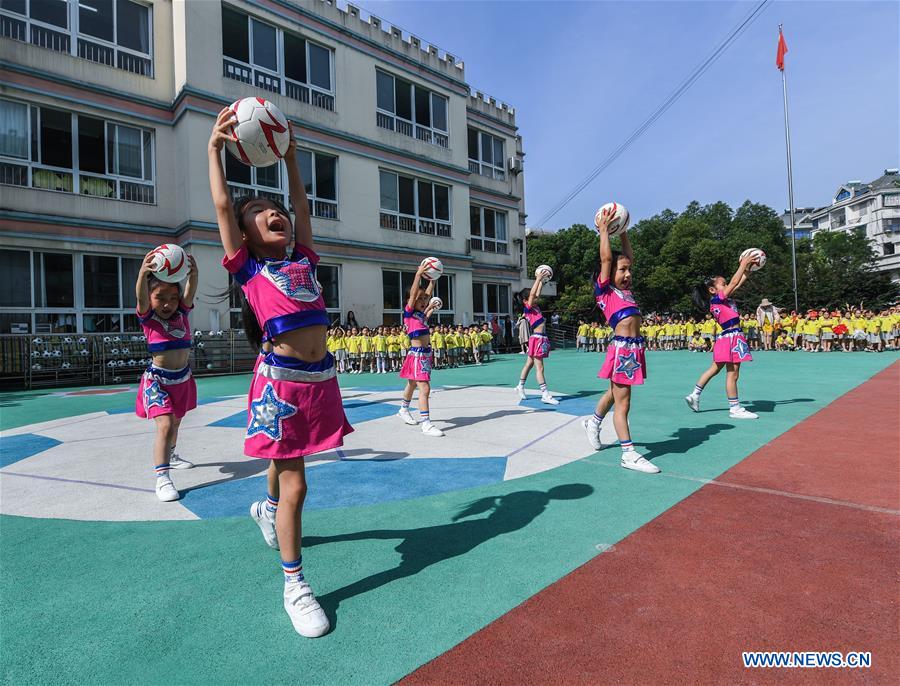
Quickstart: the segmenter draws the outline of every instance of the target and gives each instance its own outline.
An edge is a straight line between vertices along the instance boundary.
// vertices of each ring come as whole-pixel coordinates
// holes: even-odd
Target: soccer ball
[[[607,226],[609,236],[613,236],[618,234],[623,233],[627,230],[630,220],[630,215],[627,209],[623,206],[614,202],[605,204],[595,212],[595,227],[599,230],[601,215],[604,210],[612,210],[613,216]]]
[[[545,284],[549,282],[553,277],[554,273],[552,269],[549,265],[543,264],[537,267],[535,271],[535,278],[541,280]]]
[[[438,280],[441,276],[443,272],[443,264],[437,257],[427,257],[422,261],[420,266],[426,267],[423,275],[427,280],[432,281]]]
[[[741,253],[739,260],[743,260],[748,254],[752,254],[757,259],[757,263],[750,265],[750,271],[754,272],[762,268],[766,264],[767,258],[765,253],[761,249],[755,248],[749,248]]]
[[[288,149],[290,141],[290,130],[286,117],[274,104],[262,98],[252,97],[241,99],[231,104],[230,108],[234,114],[237,121],[231,131],[234,140],[226,141],[226,147],[231,154],[245,164],[258,167],[271,166],[280,160]]]
[[[190,272],[190,262],[184,250],[176,244],[162,244],[150,252],[153,257],[154,276],[160,280],[169,283],[177,283],[185,279]],[[104,342],[108,342],[108,338],[104,338]]]
[[[443,306],[442,299],[436,296],[431,298],[429,302],[429,307],[435,310],[440,310]]]

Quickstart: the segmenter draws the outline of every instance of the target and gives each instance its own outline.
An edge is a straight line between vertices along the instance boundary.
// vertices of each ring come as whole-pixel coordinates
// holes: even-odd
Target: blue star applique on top
[[[272,384],[268,383],[265,387],[259,399],[253,400],[250,405],[250,420],[246,436],[250,438],[258,434],[263,433],[271,439],[277,441],[282,439],[282,420],[296,414],[298,408],[283,400],[278,397]]]
[[[736,353],[739,358],[744,358],[749,356],[749,348],[747,343],[740,338],[732,349],[732,352]]]
[[[640,362],[638,362],[635,352],[632,352],[627,355],[617,354],[617,366],[614,373],[622,373],[626,375],[629,380],[633,379],[635,374],[642,366]]]
[[[145,388],[143,392],[145,409],[148,410],[153,406],[164,407],[169,396],[167,392],[161,389],[158,381],[154,379]]]

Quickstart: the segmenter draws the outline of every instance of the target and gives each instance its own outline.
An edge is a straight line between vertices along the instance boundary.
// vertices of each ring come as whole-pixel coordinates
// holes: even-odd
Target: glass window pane
[[[388,310],[397,310],[401,309],[401,298],[399,272],[386,270],[382,272],[383,300],[383,309]]]
[[[256,167],[256,181],[257,185],[263,186],[276,189],[280,188],[280,174],[281,164],[277,163],[266,167]]]
[[[380,171],[380,208],[389,211],[398,211],[397,183],[397,176],[392,173],[384,171]]]
[[[510,312],[509,299],[509,286],[505,285],[501,285],[498,289],[498,294],[499,302],[498,313],[507,314]]]
[[[337,266],[318,265],[316,271],[316,276],[318,280],[322,285],[323,297],[325,301],[326,308],[339,308],[339,283],[338,278],[339,270]]]
[[[7,307],[31,307],[31,272],[30,257],[28,251],[8,250],[0,250],[0,306]]]
[[[143,178],[146,180],[152,180],[152,134],[148,131],[143,131]]]
[[[434,185],[435,207],[435,218],[440,220],[449,221],[449,187],[438,185]]]
[[[400,305],[401,309],[406,304],[413,281],[415,277],[415,272],[402,271],[401,273],[401,289],[400,287],[402,301]]]
[[[394,102],[394,81],[392,76],[380,71],[376,71],[377,108],[392,113],[395,111]]]
[[[316,197],[324,199],[336,200],[336,157],[321,154],[317,154],[315,159],[316,173]]]
[[[412,120],[412,85],[409,83],[400,79],[395,79],[395,111],[396,115],[408,120]]]
[[[494,212],[495,222],[495,226],[496,238],[499,240],[507,240],[506,227],[506,213],[502,212]]]
[[[259,66],[273,71],[277,71],[276,35],[276,31],[274,27],[252,19],[253,53],[253,63]]]
[[[41,150],[41,162],[47,165],[65,168],[72,168],[72,148],[71,115],[67,112],[63,112],[46,108],[41,108],[40,146]]]
[[[0,313],[0,333],[5,334],[16,334],[31,333],[31,312],[22,312],[20,313]]]
[[[306,46],[306,42],[302,39],[290,33],[284,33],[284,53],[285,75],[288,78],[303,83],[307,83]]]
[[[484,238],[495,238],[495,215],[493,211],[485,209],[483,215],[484,227]]]
[[[497,284],[487,284],[487,313],[493,313],[497,312]]]
[[[444,303],[444,309],[452,311],[454,309],[453,302],[454,285],[453,275],[443,275],[436,286],[441,286],[440,295]]]
[[[484,301],[483,288],[484,284],[478,283],[473,283],[473,313],[484,313]]]
[[[246,184],[251,184],[251,167],[242,163],[230,154],[225,154],[225,167],[226,179],[231,182]]]
[[[117,125],[118,168],[117,173],[124,176],[142,178],[143,169],[142,154],[142,141],[141,130],[121,125]]]
[[[481,236],[481,208],[470,204],[470,234],[476,236]]]
[[[415,212],[414,189],[414,180],[408,177],[398,176],[399,196],[399,211],[404,214],[413,215]]]
[[[111,42],[114,38],[113,15],[113,0],[79,0],[78,6],[79,10],[79,32]]]
[[[64,0],[31,0],[30,5],[30,14],[31,18],[59,27],[64,28],[68,28],[68,3]]]
[[[301,177],[303,179],[306,192],[308,196],[315,196],[313,182],[314,184],[314,178],[312,170],[312,154],[310,151],[297,149],[297,155],[298,165]]]
[[[119,287],[118,258],[109,256],[82,255],[84,278],[84,302],[86,308],[119,308]]]
[[[0,9],[11,12],[17,13],[22,15],[26,15],[26,0],[0,0]]]
[[[498,138],[493,138],[493,161],[495,166],[502,167],[504,160],[504,142]]]
[[[482,148],[482,161],[491,164],[493,161],[493,156],[492,137],[488,134],[481,132]]]
[[[46,307],[62,307],[69,308],[74,306],[73,263],[72,254],[43,253],[43,286],[37,306]]]
[[[25,159],[28,159],[28,107],[24,104],[0,100],[0,155]]]
[[[222,5],[222,38],[223,54],[228,57],[249,63],[249,42],[247,20],[247,16]]]
[[[432,184],[424,181],[418,181],[418,216],[426,218],[433,218],[433,205]]]
[[[123,47],[150,55],[150,14],[149,7],[127,0],[117,0],[117,14],[116,18],[117,36],[117,44]]]
[[[311,84],[326,90],[331,90],[330,50],[315,44],[309,42],[309,75]]]
[[[441,96],[434,94],[431,95],[432,104],[432,127],[443,131],[447,131],[447,100]]]
[[[79,170],[103,174],[106,168],[105,159],[105,152],[104,121],[79,114],[78,119],[78,134]]]
[[[134,314],[128,314],[126,313],[123,318],[123,332],[141,332],[141,327],[138,320],[137,316]]]
[[[122,308],[132,309],[136,307],[135,287],[142,260],[138,258],[121,258],[121,290],[123,298]]]
[[[76,318],[75,314],[50,313],[39,314],[35,314],[35,333],[74,333],[76,330]]]
[[[118,313],[85,313],[82,318],[83,326],[83,330],[87,333],[101,333],[120,332],[121,315]]]
[[[415,120],[417,124],[424,126],[431,127],[430,91],[417,86],[415,88]]]
[[[479,160],[479,156],[478,137],[479,135],[477,130],[470,128],[468,130],[468,159]]]

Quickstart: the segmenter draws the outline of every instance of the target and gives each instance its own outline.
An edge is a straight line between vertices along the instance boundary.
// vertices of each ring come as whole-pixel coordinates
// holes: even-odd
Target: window
[[[27,42],[59,52],[65,52],[84,59],[145,76],[153,77],[152,46],[152,22],[150,6],[129,0],[27,0],[1,0],[0,5],[0,35]]]
[[[895,255],[895,245],[890,242],[886,242],[882,244],[883,256]]]
[[[223,76],[230,78],[330,111],[334,111],[333,51],[328,48],[222,5]]]
[[[507,213],[475,205],[470,205],[470,221],[471,245],[472,249],[487,252],[508,254]]]
[[[504,140],[469,127],[468,132],[468,148],[469,168],[470,172],[475,173],[491,178],[502,180],[506,179],[505,166]]]
[[[380,170],[380,224],[382,228],[447,237],[451,237],[450,210],[450,187],[443,185],[398,174],[388,171]]]
[[[229,191],[233,201],[248,195],[255,197],[264,197],[276,200],[287,207],[288,201],[285,193],[282,189],[282,163],[278,163],[267,167],[255,167],[244,164],[229,154],[224,155],[225,163],[225,173]]]
[[[492,315],[508,316],[511,314],[510,289],[509,284],[483,283],[473,282],[473,315],[476,320],[480,319],[486,321]]]
[[[831,222],[834,227],[843,227],[846,223],[846,212],[842,207],[841,209],[831,214]]]
[[[0,100],[0,162],[0,183],[151,204],[155,202],[153,137],[150,131],[51,108]]]
[[[337,157],[322,153],[305,150],[297,150],[297,158],[301,176],[305,185],[311,215],[322,218],[337,219]]]
[[[848,198],[851,197],[850,191],[846,189],[842,189],[835,198],[835,202],[839,202]]]
[[[35,307],[42,308],[74,308],[75,299],[73,259],[71,254],[47,253],[34,253],[35,289],[34,297]]]
[[[116,308],[120,306],[120,287],[118,269],[118,258],[113,256],[105,256],[83,255],[84,286],[84,307],[89,308]]]
[[[894,206],[900,206],[900,194],[885,194],[883,197],[883,204],[885,207]]]
[[[316,277],[322,288],[322,293],[326,308],[329,313],[336,314],[339,321],[341,312],[340,299],[340,290],[339,267],[334,265],[324,265],[320,263],[316,268]]]
[[[382,275],[383,297],[383,324],[395,326],[402,322],[401,313],[406,304],[416,271],[383,270]],[[433,295],[441,298],[443,302],[442,310],[432,315],[431,323],[453,323],[455,311],[454,302],[454,275],[445,273],[435,284]]]
[[[31,307],[32,302],[31,281],[31,257],[29,251],[9,250],[0,250],[0,307]],[[0,333],[9,333],[6,331],[0,331]]]
[[[376,69],[376,126],[446,148],[449,146],[448,129],[448,101],[445,97]]]

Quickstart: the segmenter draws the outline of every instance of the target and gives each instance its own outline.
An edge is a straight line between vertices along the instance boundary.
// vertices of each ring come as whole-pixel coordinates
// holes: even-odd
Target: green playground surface
[[[633,394],[631,425],[635,446],[664,471],[656,476],[621,470],[615,446],[553,470],[492,485],[367,506],[316,510],[304,514],[304,570],[333,624],[331,634],[317,640],[296,636],[281,606],[282,576],[276,554],[262,543],[255,523],[248,517],[169,522],[100,522],[0,516],[0,614],[0,664],[5,684],[52,684],[258,683],[296,679],[309,684],[388,684],[400,679],[624,538],[772,440],[897,360],[898,354],[846,354],[754,353],[755,361],[744,368],[740,382],[741,402],[761,414],[758,421],[729,422],[722,374],[704,392],[702,413],[690,413],[682,400],[710,360],[708,354],[650,352],[648,382]],[[5,429],[93,412],[133,408],[134,394],[66,396],[55,390],[0,394],[0,428]],[[605,386],[596,376],[600,360],[597,354],[553,352],[546,369],[553,392],[596,399]],[[511,399],[523,356],[506,354],[483,366],[436,372],[434,384],[509,386]],[[246,394],[249,375],[198,379],[199,398]],[[376,388],[398,383],[396,375],[356,375],[339,379],[344,386]],[[136,469],[144,467],[149,446],[135,445]],[[439,393],[431,412],[440,426]],[[577,420],[562,430],[582,432]],[[541,636],[522,636],[538,646]]]

